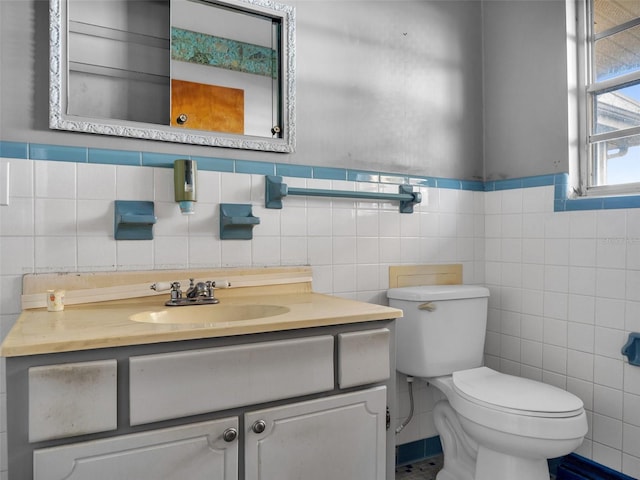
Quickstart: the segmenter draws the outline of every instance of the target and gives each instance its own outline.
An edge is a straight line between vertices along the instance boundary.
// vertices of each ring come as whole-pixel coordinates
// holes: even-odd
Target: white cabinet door
[[[238,440],[226,441],[223,437],[226,430],[239,428],[237,416],[225,419],[109,438],[38,450],[34,451],[34,480],[187,480],[238,480]]]
[[[386,387],[377,387],[371,389],[247,413],[245,417],[245,480],[268,480],[273,479],[306,480],[348,479],[353,480],[384,480],[386,476],[385,468],[386,462]]]

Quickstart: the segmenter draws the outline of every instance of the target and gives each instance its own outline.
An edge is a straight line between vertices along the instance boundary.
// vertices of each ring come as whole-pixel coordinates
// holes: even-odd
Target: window
[[[586,149],[581,173],[583,189],[595,194],[640,192],[640,0],[584,0],[586,10],[582,16],[584,26],[578,26],[585,39],[584,63],[582,75],[586,80],[586,88],[584,92],[584,125]]]

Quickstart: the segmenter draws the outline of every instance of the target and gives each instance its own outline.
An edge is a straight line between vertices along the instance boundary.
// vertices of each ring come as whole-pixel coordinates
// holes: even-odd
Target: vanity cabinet
[[[393,320],[388,320],[228,337],[7,358],[7,388],[9,480],[110,479],[216,480],[301,479],[348,478],[352,480],[392,480],[394,473],[393,431],[387,428],[389,411],[393,412],[395,394]]]

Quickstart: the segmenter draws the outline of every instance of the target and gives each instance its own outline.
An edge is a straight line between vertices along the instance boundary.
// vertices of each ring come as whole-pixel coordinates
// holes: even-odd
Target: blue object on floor
[[[558,467],[556,479],[559,480],[635,480],[634,478],[609,468],[579,455],[573,453],[566,456],[562,461]]]

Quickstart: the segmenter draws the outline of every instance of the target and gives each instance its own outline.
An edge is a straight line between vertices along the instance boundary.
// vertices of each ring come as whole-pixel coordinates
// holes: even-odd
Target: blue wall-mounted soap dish
[[[151,201],[129,201],[115,200],[114,230],[114,236],[116,240],[153,240],[153,233],[152,229],[157,220],[154,214],[154,203]]]
[[[622,350],[622,354],[628,357],[628,361],[630,365],[640,366],[640,333],[634,332],[629,334],[627,343],[623,346]]]

